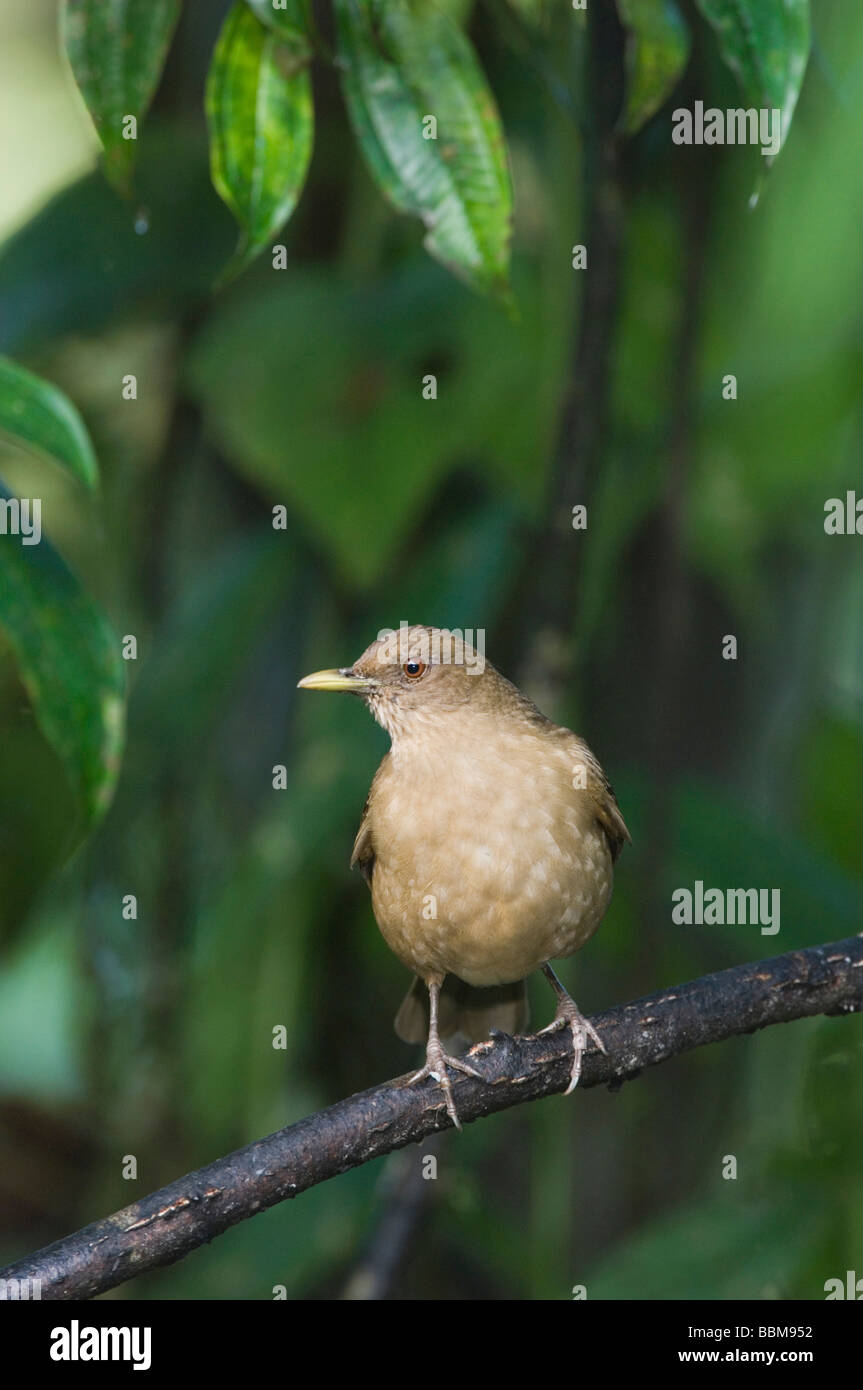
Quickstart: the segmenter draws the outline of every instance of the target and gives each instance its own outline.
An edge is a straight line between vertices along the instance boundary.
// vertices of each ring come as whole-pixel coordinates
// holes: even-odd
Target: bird
[[[451,1039],[474,1043],[497,1032],[522,1033],[528,1022],[525,980],[541,969],[555,992],[558,1007],[546,1033],[568,1027],[573,1041],[568,1094],[577,1086],[588,1039],[605,1053],[603,1041],[561,983],[550,962],[576,953],[599,927],[612,895],[613,865],[630,836],[612,788],[593,752],[577,734],[552,722],[484,657],[484,644],[467,642],[461,630],[402,623],[398,631],[385,628],[351,666],[314,672],[298,682],[299,689],[350,692],[362,699],[391,742],[373,778],[350,860],[368,882],[375,918],[387,945],[415,977],[395,1020],[396,1034],[406,1042],[426,1042],[426,1061],[407,1084],[430,1078],[440,1086],[450,1121],[460,1130],[450,1072],[482,1078],[468,1062],[444,1049]]]

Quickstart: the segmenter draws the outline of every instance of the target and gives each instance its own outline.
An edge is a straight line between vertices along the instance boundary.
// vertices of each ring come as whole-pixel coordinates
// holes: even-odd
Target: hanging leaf
[[[245,0],[248,5],[262,23],[272,30],[297,56],[310,57],[313,51],[311,39],[311,23],[308,0],[282,0],[278,5],[272,0]]]
[[[335,0],[345,97],[359,145],[382,192],[398,210],[419,217],[428,229],[425,244],[430,253],[478,289],[504,289],[507,285],[512,198],[504,136],[494,100],[468,39],[448,15],[428,2],[421,6],[402,0],[379,4],[372,0]]]
[[[696,0],[699,10],[716,32],[722,58],[737,76],[748,100],[761,107],[775,108],[780,111],[780,149],[786,139],[804,77],[811,44],[810,0]]]
[[[68,398],[52,384],[39,378],[8,358],[0,357],[0,432],[19,444],[53,460],[93,491],[98,487],[98,464],[87,430],[77,410]]]
[[[691,44],[689,30],[674,0],[617,0],[621,21],[627,31],[626,48],[626,95],[619,127],[629,135],[639,131],[662,105],[675,86],[687,63]]]
[[[214,186],[240,223],[240,243],[222,280],[237,274],[263,249],[292,213],[304,184],[313,144],[313,111],[311,81],[306,56],[279,40],[273,30],[261,24],[244,0],[237,0],[227,17],[214,52],[207,83],[206,105],[210,135],[211,169]]]
[[[66,51],[78,86],[98,132],[104,151],[106,175],[123,195],[130,196],[139,123],[145,115],[157,87],[180,12],[180,0],[66,0],[62,12],[62,28]]]
[[[8,640],[42,732],[62,759],[87,825],[95,824],[110,803],[119,770],[124,728],[124,672],[119,641],[102,612],[79,585],[58,554],[43,537],[37,544],[23,544],[23,538],[6,525],[0,528],[0,627]],[[15,502],[0,486],[0,515],[7,516],[6,504]]]

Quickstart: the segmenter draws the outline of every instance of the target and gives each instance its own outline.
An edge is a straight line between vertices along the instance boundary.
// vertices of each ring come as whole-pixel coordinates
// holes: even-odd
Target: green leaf
[[[63,35],[67,54],[78,86],[92,118],[104,148],[106,176],[121,193],[131,195],[136,139],[123,134],[127,117],[134,116],[136,124],[144,117],[157,87],[180,12],[180,0],[65,0],[62,16]]]
[[[310,35],[311,29],[308,0],[262,0],[245,0],[248,5],[262,23],[272,30],[282,42],[289,46],[295,54],[307,57],[312,56],[313,48]]]
[[[627,31],[626,50],[626,95],[619,128],[633,135],[656,113],[675,86],[687,62],[691,44],[689,30],[674,0],[617,0],[621,21]]]
[[[10,531],[0,531],[0,626],[9,641],[41,731],[62,759],[88,826],[96,823],[110,803],[119,770],[123,740],[125,679],[119,641],[99,607],[92,601],[45,538],[29,546]],[[0,502],[10,498],[0,486]]]
[[[302,190],[311,155],[313,139],[313,112],[311,80],[305,59],[258,21],[244,0],[237,0],[227,17],[214,52],[207,83],[206,104],[210,132],[211,170],[214,185],[241,225],[239,248],[225,275],[237,274],[260,252],[292,213]]]
[[[76,408],[59,389],[5,357],[0,357],[0,431],[15,442],[48,457],[63,467],[93,491],[98,487],[98,464],[87,430]]]
[[[780,148],[786,139],[806,69],[811,43],[810,9],[809,0],[696,0],[699,10],[716,32],[722,59],[737,76],[748,99],[758,105],[780,109]]]
[[[288,506],[352,588],[371,585],[391,569],[444,478],[468,459],[473,472],[488,474],[490,487],[515,494],[523,508],[540,505],[567,342],[564,332],[538,311],[534,280],[524,281],[524,313],[518,325],[503,321],[496,303],[467,297],[459,285],[419,253],[397,273],[360,287],[309,268],[276,276],[277,283],[239,301],[229,300],[209,319],[191,348],[188,387],[205,413],[207,426],[238,470],[271,502]],[[423,376],[439,374],[441,400],[423,399]],[[405,464],[405,440],[409,441],[410,467]],[[423,312],[433,302],[434,316]]]
[[[428,228],[425,243],[429,252],[479,290],[505,289],[508,274],[512,197],[504,137],[495,102],[469,41],[450,17],[429,2],[420,6],[404,0],[379,5],[372,0],[335,0],[345,97],[360,147],[382,192],[399,211],[419,217]],[[436,122],[436,138],[425,138],[434,129],[429,118]]]

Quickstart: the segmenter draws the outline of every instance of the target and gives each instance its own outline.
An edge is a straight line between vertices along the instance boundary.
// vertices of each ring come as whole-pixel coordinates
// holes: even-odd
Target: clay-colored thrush
[[[392,740],[370,789],[352,856],[370,885],[374,913],[385,941],[417,978],[396,1017],[396,1032],[406,1042],[424,1041],[428,1016],[426,1064],[410,1081],[431,1076],[440,1083],[453,1124],[459,1126],[448,1069],[478,1075],[467,1063],[446,1053],[440,1038],[485,1039],[493,1027],[515,1034],[528,1023],[524,977],[541,967],[557,994],[557,1013],[550,1029],[570,1027],[574,1051],[568,1093],[576,1086],[588,1037],[604,1052],[602,1041],[555,976],[548,961],[575,953],[596,930],[610,901],[614,862],[629,835],[611,787],[594,755],[576,734],[553,723],[458,635],[432,627],[403,627],[401,632],[376,639],[351,667],[314,673],[299,682],[301,688],[358,693]]]

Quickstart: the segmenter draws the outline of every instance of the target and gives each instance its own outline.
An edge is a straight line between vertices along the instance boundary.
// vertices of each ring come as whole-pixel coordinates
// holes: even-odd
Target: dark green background
[[[354,659],[382,626],[407,621],[487,629],[487,655],[592,744],[613,781],[635,842],[620,859],[613,904],[598,937],[561,973],[587,1013],[731,964],[860,931],[863,899],[863,538],[824,535],[824,501],[863,484],[861,468],[863,16],[827,0],[814,6],[816,45],[789,141],[750,211],[763,161],[749,149],[677,150],[670,141],[672,101],[623,151],[621,294],[608,365],[609,408],[593,467],[570,502],[589,505],[588,532],[571,534],[565,626],[536,641],[549,596],[527,583],[546,528],[548,483],[579,331],[582,276],[570,268],[570,246],[586,239],[582,186],[591,141],[482,6],[470,29],[504,115],[516,194],[513,280],[519,320],[464,288],[422,253],[417,225],[389,214],[357,154],[332,71],[315,68],[316,147],[308,186],[285,236],[291,269],[276,273],[267,256],[216,298],[208,290],[235,242],[231,220],[209,185],[201,89],[223,5],[189,3],[140,151],[147,234],[95,172],[53,200],[0,251],[0,349],[63,386],[86,415],[105,475],[104,501],[89,503],[48,469],[2,448],[0,469],[22,492],[45,497],[52,538],[123,633],[138,635],[122,785],[101,830],[68,865],[62,860],[73,809],[60,764],[38,733],[11,660],[0,661],[0,1259],[18,1256],[242,1144],[413,1064],[390,1026],[407,978],[378,935],[364,882],[347,865],[366,789],[387,742],[357,702],[296,693],[301,674]],[[439,1140],[438,1172],[387,1292],[405,1298],[566,1298],[582,1282],[591,1298],[822,1298],[825,1280],[863,1269],[863,1022],[855,1017],[782,1026],[674,1060],[614,1094],[599,1090],[516,1109]],[[425,1144],[405,1158],[367,1165],[237,1228],[177,1266],[127,1285],[117,1296],[179,1298],[341,1297]],[[711,886],[780,888],[783,928],[673,926],[670,893],[698,879]],[[739,94],[699,23],[691,90],[723,107]],[[535,44],[569,88],[582,56],[570,29]],[[119,379],[137,373],[139,401],[121,401]],[[424,372],[439,375],[438,401],[420,399]],[[288,506],[288,531],[272,531],[272,504]],[[723,635],[738,636],[738,661],[721,660]],[[739,400],[722,401],[721,378],[737,375]],[[126,893],[138,895],[138,921],[121,919]],[[138,1156],[138,1182],[120,1178],[127,1154]],[[547,1022],[552,1001],[540,986],[534,1014]],[[272,767],[284,763],[289,790],[272,790]],[[724,1155],[737,1156],[737,1181],[722,1180]],[[287,1052],[270,1045],[277,1024],[287,1027]]]

